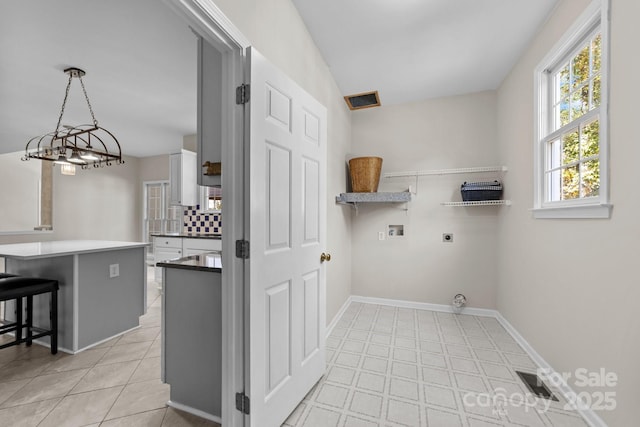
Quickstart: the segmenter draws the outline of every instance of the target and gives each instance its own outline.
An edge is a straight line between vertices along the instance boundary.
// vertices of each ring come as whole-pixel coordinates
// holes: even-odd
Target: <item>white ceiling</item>
[[[29,138],[55,130],[67,80],[63,70],[72,65],[87,71],[84,82],[98,121],[118,138],[125,154],[140,157],[169,153],[182,147],[182,136],[196,132],[196,38],[184,22],[159,0],[1,0],[0,8],[0,153],[22,150]],[[332,71],[344,95],[379,89],[383,105],[492,89],[499,85],[558,0],[300,0],[293,0]],[[63,124],[77,125],[91,122],[78,81],[74,78]]]
[[[117,137],[125,154],[140,157],[172,152],[182,148],[182,136],[196,133],[196,38],[186,24],[160,0],[1,0],[0,6],[0,152],[23,150],[29,138],[55,130],[68,76],[62,71],[72,65],[87,72],[83,80],[99,124]],[[73,79],[70,96],[62,123],[75,125],[90,123],[90,116],[78,79]]]
[[[383,105],[496,89],[506,76],[534,35],[556,5],[556,0],[292,0],[306,24],[344,96],[378,89]]]

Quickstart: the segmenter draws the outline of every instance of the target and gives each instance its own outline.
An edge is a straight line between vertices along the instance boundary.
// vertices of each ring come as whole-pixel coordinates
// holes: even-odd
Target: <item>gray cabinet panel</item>
[[[217,417],[221,417],[221,344],[222,340],[221,321],[221,273],[166,268],[164,274],[165,279],[163,297],[163,361],[165,382],[171,385],[171,401],[199,410]]]
[[[84,254],[79,255],[79,264],[78,279],[79,285],[78,300],[79,322],[82,326],[79,328],[78,345],[80,349],[127,330],[139,326],[139,318],[144,312],[145,304],[144,299],[145,285],[145,267],[144,250],[136,249]],[[113,264],[119,264],[119,276],[111,278],[109,268]]]
[[[198,108],[197,117],[198,169],[198,184],[205,186],[221,185],[221,175],[204,175],[205,169],[201,166],[207,161],[213,163],[221,162],[222,155],[221,151],[222,139],[222,109],[223,101],[222,82],[223,78],[222,61],[222,54],[205,41],[199,37],[198,44]]]

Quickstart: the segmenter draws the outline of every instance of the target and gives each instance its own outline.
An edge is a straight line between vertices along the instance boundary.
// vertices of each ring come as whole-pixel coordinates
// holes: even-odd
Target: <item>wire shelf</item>
[[[446,206],[453,207],[476,206],[489,206],[502,205],[511,206],[511,200],[487,200],[485,201],[477,201],[455,202],[442,202],[441,205]]]
[[[462,174],[469,173],[496,172],[507,172],[507,166],[489,166],[487,167],[480,167],[460,168],[448,169],[430,170],[418,171],[396,172],[384,173],[382,177],[386,178],[409,177],[414,177],[436,175]]]

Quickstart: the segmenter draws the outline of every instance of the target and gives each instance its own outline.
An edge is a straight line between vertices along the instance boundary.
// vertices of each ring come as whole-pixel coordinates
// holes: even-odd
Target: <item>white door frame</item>
[[[235,393],[244,391],[243,367],[244,363],[243,305],[244,301],[244,261],[235,257],[235,241],[245,239],[244,216],[245,203],[244,196],[244,155],[243,108],[239,107],[232,109],[223,109],[223,141],[233,142],[222,146],[222,164],[226,166],[222,178],[224,231],[222,235],[222,261],[224,266],[222,276],[222,388],[229,391],[222,394],[222,424],[226,427],[238,427],[244,424],[244,415],[235,409]],[[249,41],[243,35],[211,0],[162,0],[184,19],[194,32],[220,51],[223,56],[223,92],[230,105],[235,104],[235,88],[244,82],[243,67],[245,50],[249,45]],[[194,37],[194,49],[196,41]]]

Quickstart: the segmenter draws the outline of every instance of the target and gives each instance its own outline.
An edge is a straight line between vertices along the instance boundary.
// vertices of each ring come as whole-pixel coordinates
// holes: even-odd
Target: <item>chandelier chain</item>
[[[94,126],[98,126],[98,122],[96,118],[93,110],[83,82],[82,77],[81,75],[78,75],[83,92],[93,121]]]
[[[55,137],[57,137],[62,119],[64,113],[67,100],[70,89],[72,79],[72,75],[70,73],[68,82],[66,87],[65,94],[62,105],[55,131]]]

